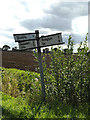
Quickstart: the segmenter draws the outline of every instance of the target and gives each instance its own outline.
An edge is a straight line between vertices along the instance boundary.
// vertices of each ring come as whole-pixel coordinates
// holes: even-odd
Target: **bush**
[[[87,46],[87,34],[85,40],[85,41],[80,43],[79,47],[78,48],[78,52],[75,54],[73,53],[74,41],[73,41],[71,36],[69,36],[67,48],[66,54],[64,54],[64,50],[59,47],[55,51],[52,47],[51,52],[52,53],[48,53],[51,59],[51,62],[49,67],[48,68],[46,62],[45,58],[46,59],[45,55],[48,55],[44,53],[43,58],[42,56],[43,61],[44,77],[46,94],[46,98],[51,101],[52,100],[58,99],[58,100],[63,102],[64,103],[70,103],[73,105],[77,105],[81,103],[88,102],[89,102],[89,82],[90,78],[89,76],[90,64],[89,60],[90,56],[90,53],[88,56],[87,54],[88,50],[89,50]],[[36,56],[37,58],[37,55]]]
[[[14,69],[10,69],[2,68],[2,91],[5,93],[14,97],[21,96],[28,96],[31,98],[29,99],[34,99],[38,96],[40,96],[41,90],[40,77],[38,73],[27,71],[20,70]]]

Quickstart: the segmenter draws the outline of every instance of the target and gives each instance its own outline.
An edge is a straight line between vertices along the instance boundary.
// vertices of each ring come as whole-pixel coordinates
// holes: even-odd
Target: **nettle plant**
[[[53,48],[51,48],[51,52],[49,53],[50,61],[51,61],[49,66],[47,66],[46,59],[47,53],[44,53],[43,58],[42,56],[43,62],[44,80],[45,82],[46,98],[50,100],[55,100],[57,99],[63,102],[71,103],[74,105],[79,104],[77,103],[89,102],[89,69],[90,71],[89,63],[89,59],[90,55],[89,54],[87,55],[88,50],[89,50],[87,46],[87,34],[84,42],[81,42],[77,50],[77,53],[74,54],[73,51],[74,45],[74,41],[72,40],[72,36],[70,35],[68,39],[68,42],[66,54],[64,53],[64,49],[63,49],[60,47],[59,46],[56,50]]]

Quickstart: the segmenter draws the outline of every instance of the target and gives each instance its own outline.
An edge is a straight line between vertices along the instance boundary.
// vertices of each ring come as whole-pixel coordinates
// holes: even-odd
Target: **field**
[[[11,51],[2,51],[2,65],[0,65],[1,66],[7,68],[16,68],[22,70],[29,70],[35,72],[39,72],[38,69],[38,61],[37,63],[33,54],[33,52],[19,52],[15,51],[17,52]],[[47,55],[47,61],[46,59],[47,63],[48,65],[50,61],[50,59]]]
[[[36,70],[34,69],[38,67],[38,64],[35,60],[32,52],[18,52],[6,51],[2,51],[2,67],[9,68],[15,68],[23,70],[27,70],[34,71]]]

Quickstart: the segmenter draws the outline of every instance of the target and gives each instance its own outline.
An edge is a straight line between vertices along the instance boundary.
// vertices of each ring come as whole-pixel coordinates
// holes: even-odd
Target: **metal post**
[[[45,88],[44,79],[43,68],[42,64],[41,51],[39,40],[39,31],[37,30],[35,31],[36,35],[37,43],[38,57],[39,64],[40,72],[41,81],[42,91],[42,100],[45,101],[46,93],[45,92]]]

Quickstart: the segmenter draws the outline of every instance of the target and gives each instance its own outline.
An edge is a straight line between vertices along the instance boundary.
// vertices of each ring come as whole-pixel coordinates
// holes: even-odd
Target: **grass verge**
[[[35,102],[29,103],[28,99],[26,98],[19,97],[15,98],[5,94],[2,92],[0,92],[1,95],[2,93],[2,120],[13,119],[20,119],[24,120],[23,119],[27,120],[25,119],[36,118],[59,118],[57,119],[62,118],[78,118],[76,119],[81,118],[83,118],[89,120],[88,109],[88,104],[86,104],[79,106],[73,108],[71,105],[66,104],[62,104],[58,101],[54,101],[53,103],[46,102],[46,103],[39,102]]]

